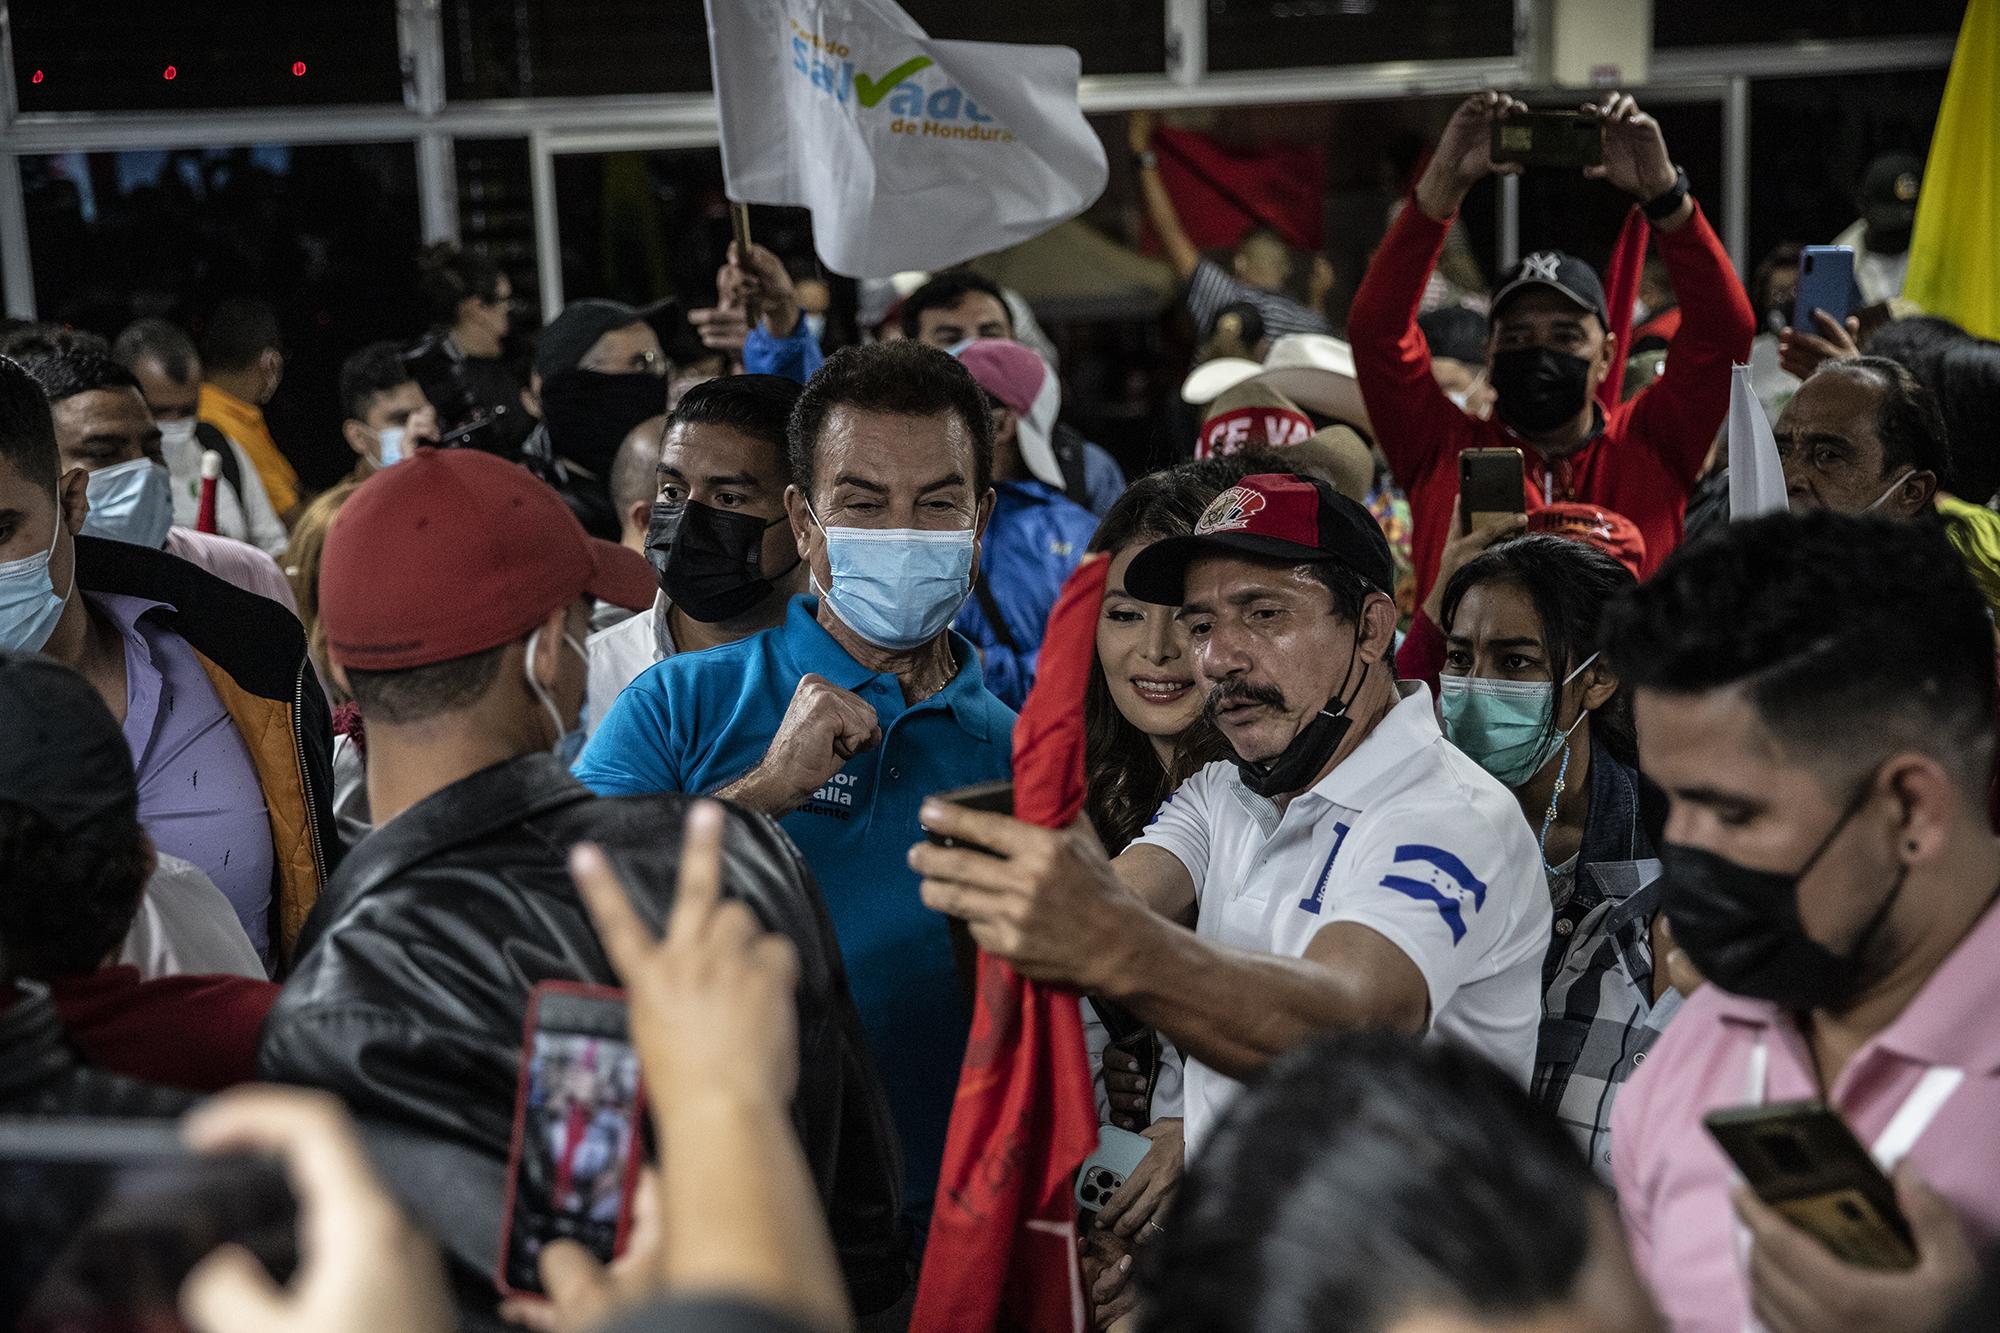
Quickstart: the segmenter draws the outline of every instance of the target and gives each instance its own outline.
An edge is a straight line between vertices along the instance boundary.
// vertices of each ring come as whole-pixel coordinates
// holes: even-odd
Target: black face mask
[[[591,471],[598,478],[607,482],[616,454],[625,437],[642,422],[666,412],[667,379],[641,373],[610,374],[573,368],[545,379],[539,398],[553,452]]]
[[[1361,623],[1357,618],[1354,645],[1349,668],[1336,695],[1318,715],[1295,735],[1282,752],[1264,761],[1250,761],[1231,755],[1246,788],[1267,799],[1304,790],[1338,749],[1350,729],[1353,720],[1346,714],[1351,701],[1344,697],[1357,662]]]
[[[1728,992],[1779,1004],[1798,1013],[1818,1009],[1840,1012],[1851,1002],[1864,978],[1868,948],[1900,894],[1908,868],[1903,867],[1881,903],[1844,954],[1835,953],[1807,935],[1798,913],[1799,884],[1872,793],[1872,779],[1799,871],[1793,874],[1749,869],[1705,850],[1669,844],[1661,849],[1664,879],[1662,904],[1676,940],[1702,975]]]
[[[1495,410],[1506,424],[1524,433],[1537,434],[1555,429],[1576,416],[1584,408],[1589,392],[1590,360],[1544,347],[1532,346],[1497,351],[1490,360],[1490,378],[1496,392]]]
[[[745,614],[773,592],[772,582],[761,572],[761,548],[765,532],[785,519],[766,521],[755,516],[725,511],[690,500],[678,503],[656,503],[651,510],[645,552],[655,570],[662,592],[691,619],[707,624],[728,621]]]

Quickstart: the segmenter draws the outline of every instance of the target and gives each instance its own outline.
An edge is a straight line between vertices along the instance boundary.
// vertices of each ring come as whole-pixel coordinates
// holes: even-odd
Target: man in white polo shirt
[[[1186,1136],[1193,1151],[1245,1077],[1281,1052],[1329,1030],[1383,1027],[1450,1038],[1483,1053],[1525,1084],[1531,1071],[1540,1013],[1540,971],[1552,915],[1534,840],[1509,793],[1441,737],[1427,689],[1392,678],[1392,567],[1386,541],[1366,511],[1325,484],[1289,474],[1257,474],[1218,496],[1189,537],[1158,542],[1134,560],[1124,583],[1135,597],[1181,607],[1214,720],[1234,749],[1234,762],[1211,763],[1170,798],[1148,831],[1112,863],[1087,827],[1051,831],[932,800],[922,810],[925,827],[995,853],[920,844],[910,852],[928,905],[966,919],[977,943],[1030,976],[1120,1001],[1188,1054]]]

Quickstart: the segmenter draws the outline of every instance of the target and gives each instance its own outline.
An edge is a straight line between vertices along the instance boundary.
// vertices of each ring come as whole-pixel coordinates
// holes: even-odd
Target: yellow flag
[[[2000,217],[2000,0],[1969,0],[1934,131],[1918,205],[1904,295],[1929,312],[1953,320],[1975,335],[2000,339]]]

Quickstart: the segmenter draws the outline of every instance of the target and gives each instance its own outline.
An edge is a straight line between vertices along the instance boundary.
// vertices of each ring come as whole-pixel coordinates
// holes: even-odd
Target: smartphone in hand
[[[1817,1100],[1719,1110],[1704,1117],[1704,1124],[1761,1200],[1813,1237],[1837,1257],[1856,1266],[1894,1271],[1914,1267],[1918,1258],[1909,1226],[1897,1203],[1894,1186],[1833,1107]]]
[[[1526,111],[1493,120],[1489,153],[1494,163],[1575,169],[1602,164],[1602,140],[1600,122],[1593,116],[1577,111]]]
[[[1465,516],[1466,533],[1502,526],[1525,510],[1524,464],[1522,452],[1519,448],[1467,449],[1459,454],[1461,507]]]
[[[1796,331],[1820,336],[1821,331],[1813,316],[1815,310],[1823,311],[1843,326],[1852,310],[1856,291],[1853,267],[1853,249],[1846,246],[1806,246],[1800,254],[1792,327]]]
[[[640,1163],[642,1095],[638,1057],[629,1040],[624,992],[615,989],[567,982],[544,982],[531,992],[518,1085],[498,1273],[500,1290],[510,1295],[544,1296],[539,1273],[540,1252],[552,1241],[566,1239],[582,1243],[600,1262],[608,1263],[625,1246]]]

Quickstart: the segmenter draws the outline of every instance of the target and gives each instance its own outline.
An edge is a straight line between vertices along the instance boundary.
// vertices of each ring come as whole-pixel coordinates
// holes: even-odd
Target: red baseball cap
[[[1634,522],[1621,514],[1592,504],[1577,502],[1559,502],[1546,505],[1528,514],[1526,528],[1527,534],[1553,534],[1582,542],[1607,554],[1630,570],[1636,578],[1644,579],[1646,547],[1643,535]]]
[[[326,538],[320,574],[320,606],[332,662],[353,670],[404,670],[468,656],[525,636],[555,611],[585,594],[637,611],[652,606],[657,586],[646,558],[622,546],[589,537],[557,492],[514,463],[472,449],[420,449],[405,460],[372,474],[343,505]]]
[[[1394,587],[1394,567],[1386,539],[1368,509],[1340,494],[1327,482],[1288,473],[1251,474],[1215,497],[1196,524],[1192,535],[1163,539],[1142,550],[1127,569],[1126,586],[1131,595],[1148,602],[1177,606],[1183,601],[1186,567],[1201,555],[1222,552],[1296,563],[1332,562],[1344,565],[1373,587],[1389,595]]]

